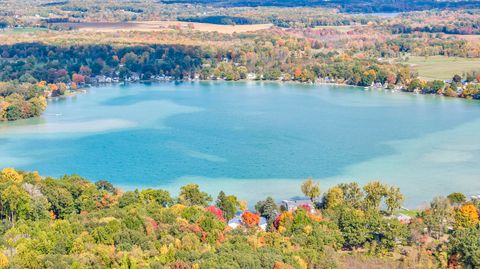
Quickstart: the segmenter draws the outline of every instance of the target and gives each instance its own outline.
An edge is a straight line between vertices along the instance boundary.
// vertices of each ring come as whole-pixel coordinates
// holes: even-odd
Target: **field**
[[[47,28],[29,27],[16,27],[14,28],[9,28],[5,30],[0,30],[0,34],[22,34],[35,33],[48,31],[48,29]]]
[[[271,24],[238,25],[222,25],[203,23],[196,23],[173,21],[143,21],[141,22],[125,22],[113,23],[109,22],[81,23],[58,23],[57,25],[69,28],[78,29],[79,31],[96,32],[107,32],[130,31],[150,32],[155,31],[164,31],[170,29],[176,29],[197,30],[203,32],[217,32],[227,34],[249,32],[268,29],[273,25]]]
[[[414,56],[410,56],[408,60],[402,63],[409,64],[417,71],[422,79],[431,80],[439,79],[440,80],[447,80],[452,78],[456,74],[461,75],[466,72],[476,71],[480,71],[480,58],[464,58],[454,57],[436,56],[424,57]]]

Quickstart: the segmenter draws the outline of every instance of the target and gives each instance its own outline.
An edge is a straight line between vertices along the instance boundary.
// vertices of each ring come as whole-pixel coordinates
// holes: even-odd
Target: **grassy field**
[[[203,23],[196,23],[173,21],[143,21],[141,22],[124,22],[112,23],[108,22],[76,23],[61,23],[60,25],[77,29],[80,31],[93,32],[107,32],[130,31],[148,32],[163,31],[174,28],[176,29],[195,30],[205,32],[217,32],[225,34],[240,33],[262,30],[270,28],[272,24],[237,25],[222,25]]]
[[[0,34],[22,34],[35,33],[48,31],[48,29],[47,28],[29,27],[17,27],[15,28],[9,28],[4,30],[0,30]]]
[[[418,72],[420,77],[427,80],[433,80],[437,79],[442,80],[447,80],[452,78],[456,74],[462,75],[464,73],[474,71],[480,71],[480,58],[460,58],[456,57],[434,56],[428,57],[410,56],[408,61],[401,62],[410,65]]]

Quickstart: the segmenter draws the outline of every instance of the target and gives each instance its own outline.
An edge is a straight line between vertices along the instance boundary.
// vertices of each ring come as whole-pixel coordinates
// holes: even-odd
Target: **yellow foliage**
[[[308,267],[308,263],[303,259],[299,256],[295,256],[294,258],[297,263],[299,266],[299,268],[303,269],[307,269]]]
[[[456,216],[456,226],[460,228],[472,227],[473,226],[479,223],[479,217],[478,212],[476,208],[473,204],[469,203],[462,205],[458,210]]]
[[[6,183],[5,182],[21,183],[23,180],[23,175],[20,174],[12,168],[5,168],[1,171],[0,176],[0,182]]]
[[[306,225],[303,229],[303,230],[306,234],[310,234],[311,233],[313,229],[311,225]]]
[[[185,205],[180,204],[176,204],[172,206],[171,205],[170,210],[176,215],[180,215],[186,207]]]
[[[3,252],[0,252],[0,269],[8,268],[9,262],[8,258],[6,256]]]
[[[239,206],[241,211],[246,211],[248,207],[247,206],[247,202],[242,200],[243,201],[239,201]]]

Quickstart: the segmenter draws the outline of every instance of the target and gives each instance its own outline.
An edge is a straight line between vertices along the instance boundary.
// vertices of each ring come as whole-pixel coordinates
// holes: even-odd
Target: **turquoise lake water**
[[[194,83],[172,83],[119,85],[89,89],[87,93],[51,101],[43,117],[11,123],[0,123],[0,166],[39,171],[43,175],[60,176],[66,173],[76,173],[93,180],[106,179],[126,189],[152,187],[168,189],[176,194],[179,186],[194,182],[215,196],[221,190],[238,195],[242,199],[252,202],[270,195],[277,199],[289,198],[300,194],[300,184],[308,176],[320,180],[322,191],[335,184],[353,180],[363,183],[376,179],[400,186],[407,197],[407,205],[414,208],[437,195],[458,191],[468,194],[480,194],[480,103],[466,100],[348,87],[267,83],[253,83],[199,82]]]

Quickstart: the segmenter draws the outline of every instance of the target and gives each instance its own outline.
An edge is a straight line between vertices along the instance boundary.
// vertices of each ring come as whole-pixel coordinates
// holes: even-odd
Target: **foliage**
[[[312,202],[320,196],[320,187],[319,183],[315,183],[312,178],[309,178],[302,184],[301,189],[303,194],[309,198]]]

